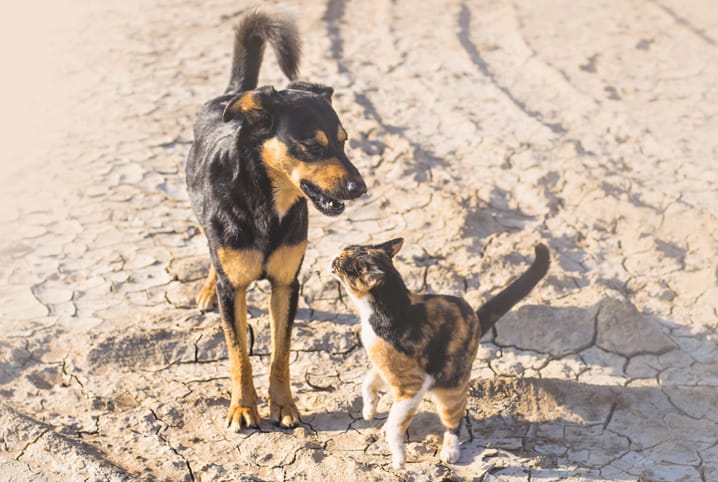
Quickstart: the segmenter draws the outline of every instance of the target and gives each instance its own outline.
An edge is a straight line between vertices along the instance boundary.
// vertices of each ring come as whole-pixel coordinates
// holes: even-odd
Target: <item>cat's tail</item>
[[[530,292],[545,275],[548,269],[550,262],[549,250],[546,246],[542,244],[535,245],[535,259],[530,268],[517,279],[478,309],[477,314],[479,319],[481,332],[482,336],[505,314],[516,304],[529,294]]]
[[[257,8],[245,14],[235,30],[234,51],[229,84],[225,93],[236,93],[257,88],[258,76],[264,53],[266,43],[271,44],[274,49],[278,63],[283,73],[291,80],[296,80],[301,52],[301,44],[298,31],[294,22],[285,16],[274,14],[269,14]]]

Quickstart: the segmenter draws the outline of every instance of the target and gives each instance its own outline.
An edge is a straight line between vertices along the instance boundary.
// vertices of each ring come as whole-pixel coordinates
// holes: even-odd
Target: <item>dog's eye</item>
[[[322,157],[324,153],[325,148],[317,143],[318,142],[309,141],[307,142],[303,142],[299,144],[302,151],[308,155],[314,157]]]

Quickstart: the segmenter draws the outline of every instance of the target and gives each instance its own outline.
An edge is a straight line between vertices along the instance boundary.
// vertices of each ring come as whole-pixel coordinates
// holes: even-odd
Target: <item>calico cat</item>
[[[381,244],[363,246],[355,245],[345,248],[331,263],[330,270],[345,288],[359,310],[361,321],[361,340],[373,365],[363,383],[363,417],[367,420],[374,418],[378,401],[377,391],[386,385],[393,392],[394,400],[385,425],[386,438],[392,454],[392,464],[395,469],[403,468],[405,461],[404,435],[424,395],[429,392],[437,406],[440,419],[446,429],[440,454],[441,461],[453,464],[459,457],[459,433],[467,402],[469,378],[481,336],[489,330],[497,320],[528,294],[546,273],[549,265],[549,251],[542,243],[535,247],[535,260],[526,272],[475,312],[463,298],[445,295],[420,295],[409,292],[391,259],[399,252],[404,241],[401,237]]]

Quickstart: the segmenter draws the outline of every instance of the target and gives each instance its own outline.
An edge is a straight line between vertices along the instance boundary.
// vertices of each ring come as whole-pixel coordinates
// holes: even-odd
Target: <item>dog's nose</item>
[[[352,198],[356,198],[367,192],[367,187],[363,180],[349,180],[346,185],[347,194]]]

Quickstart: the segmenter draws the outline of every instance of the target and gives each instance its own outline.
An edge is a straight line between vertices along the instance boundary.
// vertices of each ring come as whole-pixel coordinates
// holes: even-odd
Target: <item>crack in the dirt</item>
[[[605,431],[612,420],[614,414],[617,407],[617,403],[613,402],[610,407],[609,412],[603,424],[603,430]]]
[[[43,436],[52,431],[50,428],[44,428],[39,435],[29,442],[22,448],[20,452],[14,459],[19,461],[22,456],[23,456],[30,446],[31,446],[38,442]]]
[[[471,13],[466,3],[462,3],[458,18],[459,30],[457,35],[460,43],[473,63],[486,78],[510,101],[522,112],[527,116],[549,129],[555,134],[563,134],[567,132],[566,128],[559,122],[554,123],[550,123],[543,120],[543,113],[539,111],[530,110],[525,103],[517,98],[509,88],[499,82],[496,76],[471,39]]]
[[[676,23],[684,27],[706,43],[715,46],[717,42],[713,38],[706,34],[703,29],[699,29],[688,21],[687,19],[678,15],[670,8],[662,4],[655,0],[651,0],[652,3],[669,15]]]
[[[188,459],[173,446],[166,437],[159,433],[163,430],[165,430],[169,427],[175,427],[172,425],[167,423],[158,416],[154,409],[148,407],[148,409],[154,418],[161,423],[164,427],[160,426],[155,434],[159,439],[163,441],[170,450],[183,460],[187,469],[191,481],[196,481],[195,477],[194,472]]]

